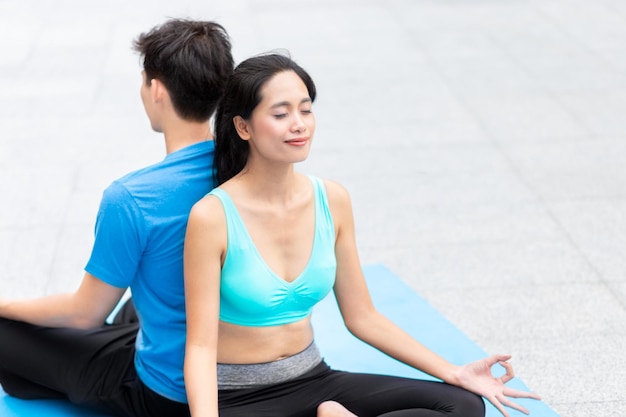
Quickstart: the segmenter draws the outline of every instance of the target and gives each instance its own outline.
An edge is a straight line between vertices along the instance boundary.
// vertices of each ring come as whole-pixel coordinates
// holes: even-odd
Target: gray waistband
[[[265,385],[275,384],[289,380],[299,376],[309,371],[321,362],[322,358],[316,345],[313,343],[303,351],[287,358],[271,362],[256,364],[217,364],[217,369],[218,389],[222,390],[250,388]]]

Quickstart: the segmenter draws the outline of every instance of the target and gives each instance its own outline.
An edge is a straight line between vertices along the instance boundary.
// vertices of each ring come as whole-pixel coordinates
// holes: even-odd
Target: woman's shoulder
[[[222,203],[216,194],[208,194],[193,205],[189,217],[189,222],[198,222],[208,224],[215,224],[223,221],[224,217],[224,211]]]
[[[333,180],[324,178],[319,180],[323,183],[325,189],[329,204],[331,208],[344,209],[350,209],[351,207],[350,196],[348,190],[342,185],[338,182]]]
[[[324,178],[320,179],[324,185],[329,199],[342,199],[349,198],[349,193],[347,189],[343,185],[336,181],[329,179]]]

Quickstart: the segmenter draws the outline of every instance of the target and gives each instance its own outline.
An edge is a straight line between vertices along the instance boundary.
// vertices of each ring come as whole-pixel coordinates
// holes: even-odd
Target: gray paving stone
[[[621,303],[622,305],[626,305],[626,279],[622,276],[620,280],[615,282],[609,282],[608,285]]]
[[[620,356],[626,336],[623,325],[625,317],[623,308],[606,288],[597,284],[570,284],[570,285],[518,287],[512,292],[503,293],[503,288],[482,288],[446,291],[432,302],[475,340],[490,340],[482,346],[488,351],[514,354],[518,374],[535,391],[543,394],[545,400],[559,411],[558,406],[562,404],[585,402],[611,402],[621,398],[625,375],[622,369],[615,369],[615,358]],[[430,291],[423,291],[430,300]],[[558,380],[552,376],[559,374]],[[581,372],[586,369],[593,372]]]
[[[573,283],[596,283],[601,281],[597,273],[587,260],[581,257],[578,249],[565,240],[554,240],[523,243],[504,243],[500,242],[463,244],[416,244],[408,248],[389,248],[370,242],[362,243],[360,250],[362,256],[375,262],[395,265],[394,272],[409,282],[418,292],[467,288],[476,288],[502,287],[512,289],[522,286],[547,285],[569,285]]]
[[[93,243],[93,219],[92,223],[88,223],[75,225],[66,225],[58,237],[56,244],[56,253],[49,272],[50,279],[45,288],[46,293],[55,293],[71,291],[75,289],[79,284],[84,272],[84,268],[89,257]]]
[[[622,137],[626,135],[626,120],[623,116],[626,109],[626,88],[622,85],[613,84],[613,88],[609,91],[574,94],[563,94],[557,96],[557,100],[585,125],[594,136],[615,136]],[[622,71],[623,76],[626,72]]]
[[[61,228],[57,226],[41,226],[34,228],[30,227],[4,228],[0,229],[3,241],[2,274],[2,288],[3,296],[14,298],[25,298],[41,296],[46,294],[46,288],[50,280],[50,269],[54,259],[57,241]]]
[[[623,162],[626,155],[626,142],[621,138],[596,138],[590,136],[581,140],[573,139],[539,143],[507,143],[503,149],[510,157],[520,175],[543,200],[548,201],[612,198],[622,198],[626,189],[626,179]]]
[[[417,244],[424,244],[502,242],[525,242],[559,238],[562,232],[541,206],[530,204],[490,205],[485,204],[465,207],[461,210],[449,207],[431,208],[415,208],[405,205],[400,210],[370,213],[366,213],[359,231],[364,240],[375,239],[379,245],[390,247],[406,247]],[[393,221],[388,220],[393,217]]]
[[[520,67],[517,62],[505,56],[494,56],[488,59],[482,57],[467,59],[452,59],[437,63],[442,75],[446,79],[457,94],[464,98],[471,97],[499,97],[511,95],[536,94],[542,91],[541,87],[528,73],[525,69]]]
[[[62,168],[57,165],[40,165],[36,167],[27,165],[21,166],[11,164],[3,166],[5,174],[0,181],[2,187],[3,203],[0,207],[0,228],[21,227],[35,229],[52,225],[61,227],[67,202],[72,192],[72,184],[73,168]]]
[[[546,401],[557,409],[564,408],[561,415],[569,416],[569,410],[577,407],[570,406],[582,403],[594,404],[599,411],[586,415],[603,415],[608,416],[623,415],[619,411],[621,406],[617,404],[612,413],[606,414],[607,409],[603,407],[603,403],[612,404],[621,400],[621,393],[626,374],[621,367],[617,367],[611,358],[619,356],[626,338],[622,335],[617,336],[610,333],[606,334],[580,335],[569,338],[559,336],[555,339],[553,348],[543,348],[528,352],[534,369],[530,369],[531,376],[529,380],[537,390],[542,389],[550,393]],[[572,367],[565,369],[557,365],[553,359],[556,355],[561,356],[561,360],[576,363],[581,367],[594,367],[594,375],[580,373]],[[561,376],[563,381],[567,381],[567,389],[558,389],[555,382],[550,380],[544,375],[558,372]],[[594,376],[601,372],[603,376],[599,378]],[[572,401],[572,394],[576,395],[576,401]]]
[[[0,196],[0,294],[19,297],[71,289],[79,281],[89,249],[98,202],[103,189],[115,178],[164,157],[160,135],[150,132],[139,98],[140,64],[131,47],[134,36],[170,16],[217,19],[231,32],[236,60],[273,49],[285,48],[312,73],[320,92],[316,108],[318,131],[312,155],[299,169],[342,182],[352,193],[362,263],[382,262],[404,279],[487,351],[513,352],[518,375],[564,417],[626,415],[624,360],[626,292],[625,218],[626,156],[626,4],[621,0],[459,0],[440,2],[429,0],[322,0],[308,4],[286,0],[170,1],[0,0]]]
[[[551,204],[550,208],[572,241],[589,261],[605,281],[624,281],[626,277],[626,254],[622,248],[626,247],[626,201],[600,201],[569,203]]]
[[[538,142],[542,143],[567,138],[586,138],[589,134],[589,129],[577,119],[575,115],[553,98],[546,94],[512,94],[501,97],[473,97],[464,99],[467,107],[475,114],[491,137],[502,142]]]
[[[626,415],[626,401],[616,400],[610,400],[605,402],[595,401],[570,403],[564,404],[557,404],[552,408],[560,412],[560,416],[577,417],[585,417],[592,416],[599,417],[610,417],[618,415]]]

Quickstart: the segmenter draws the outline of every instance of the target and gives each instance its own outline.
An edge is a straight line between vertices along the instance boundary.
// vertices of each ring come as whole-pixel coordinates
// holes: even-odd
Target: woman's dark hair
[[[249,152],[249,142],[241,139],[236,131],[233,119],[237,116],[241,116],[245,120],[249,120],[253,111],[262,100],[261,90],[269,80],[279,73],[287,71],[292,71],[296,73],[306,86],[310,98],[314,102],[316,95],[315,84],[307,72],[289,57],[284,55],[272,53],[253,57],[241,62],[234,70],[226,85],[225,91],[217,110],[215,122],[215,174],[218,186],[239,173],[247,163]]]
[[[180,117],[187,120],[203,122],[209,119],[215,111],[219,98],[222,96],[225,84],[233,69],[234,64],[231,52],[231,44],[227,33],[221,25],[208,21],[197,21],[181,19],[172,19],[146,33],[142,33],[134,42],[133,47],[143,58],[143,66],[149,86],[152,79],[159,79],[166,87],[175,110]]]

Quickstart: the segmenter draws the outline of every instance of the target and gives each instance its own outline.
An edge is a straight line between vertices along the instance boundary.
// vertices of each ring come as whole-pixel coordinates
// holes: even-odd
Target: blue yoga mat
[[[375,304],[380,311],[424,344],[453,363],[461,364],[485,357],[486,353],[397,277],[382,265],[372,265],[364,268],[369,288]],[[388,357],[356,339],[346,330],[341,319],[334,297],[329,296],[316,307],[313,317],[316,341],[326,361],[335,369],[396,375],[401,376],[432,379],[428,376]],[[0,417],[30,417],[35,416],[58,417],[106,417],[75,406],[65,401],[53,400],[20,400],[10,397],[0,390]],[[517,401],[530,410],[533,417],[559,417],[556,413],[543,402],[539,401],[522,399]],[[521,390],[529,390],[522,381],[515,377],[508,385]],[[497,417],[502,415],[492,406],[487,403],[487,417]],[[525,415],[509,408],[511,417]]]

